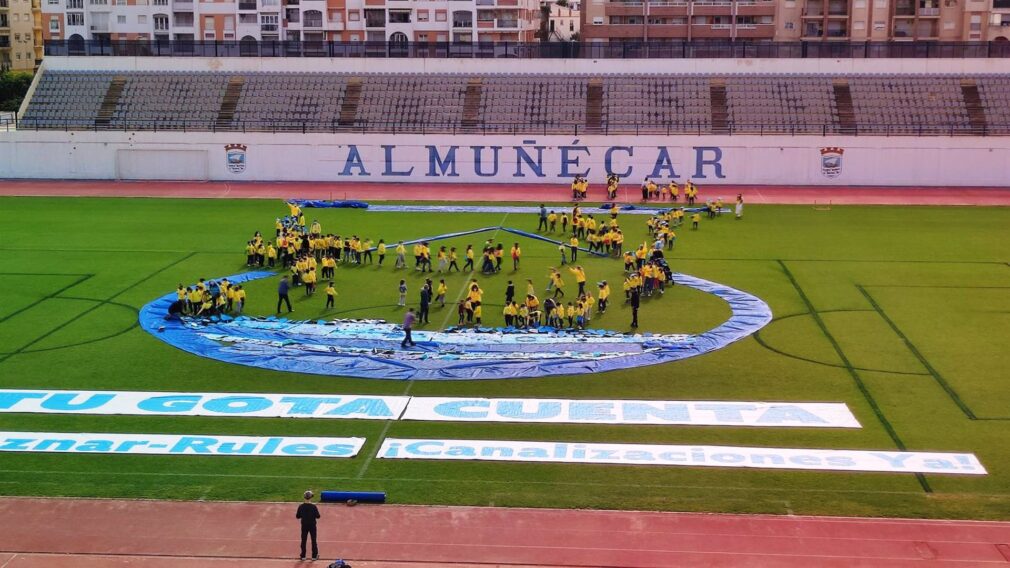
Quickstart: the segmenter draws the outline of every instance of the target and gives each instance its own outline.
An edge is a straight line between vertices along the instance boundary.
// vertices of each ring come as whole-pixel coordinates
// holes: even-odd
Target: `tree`
[[[0,111],[10,112],[18,110],[32,82],[32,75],[30,72],[18,71],[14,72],[10,71],[0,72]]]

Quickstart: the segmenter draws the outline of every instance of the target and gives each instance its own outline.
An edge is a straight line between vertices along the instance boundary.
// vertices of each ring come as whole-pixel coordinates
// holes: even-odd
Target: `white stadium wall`
[[[234,181],[281,181],[565,183],[578,172],[599,183],[609,170],[636,184],[646,177],[692,179],[705,184],[840,185],[936,186],[941,185],[1005,185],[1010,176],[1010,137],[676,136],[504,136],[448,135],[90,132],[19,131],[0,134],[0,178],[97,179],[172,179]]]

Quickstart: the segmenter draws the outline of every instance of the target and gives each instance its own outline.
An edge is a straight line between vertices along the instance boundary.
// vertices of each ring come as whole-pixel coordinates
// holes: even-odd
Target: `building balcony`
[[[642,38],[644,33],[644,25],[640,23],[636,24],[607,24],[591,26],[587,26],[584,30],[591,32],[590,37],[621,38]]]
[[[259,27],[261,32],[276,32],[280,29],[278,24],[263,24]]]
[[[1010,0],[993,0],[992,6],[994,10],[1010,10]]]
[[[919,7],[919,17],[939,17],[940,13],[940,9],[937,7]]]
[[[473,20],[458,20],[454,19],[452,25],[453,28],[473,28]]]
[[[737,3],[737,15],[746,16],[774,16],[776,11],[776,6],[774,2],[758,2],[754,3]]]
[[[189,11],[193,11],[193,4],[192,0],[175,0],[172,2],[173,10]]]
[[[95,33],[109,33],[109,26],[106,22],[105,24],[96,24],[89,26],[90,32]]]
[[[323,28],[323,22],[322,18],[305,18],[303,24],[303,28]]]
[[[238,9],[241,11],[257,11],[257,6],[256,2],[244,2],[240,1],[238,4]]]
[[[719,1],[706,0],[694,2],[692,14],[697,16],[714,15],[731,15],[733,12],[733,4],[729,1]]]
[[[737,24],[736,29],[736,38],[741,39],[770,39],[774,37],[775,33],[775,24]]]
[[[679,39],[688,37],[688,24],[650,24],[648,27],[648,37],[651,39]]]
[[[687,2],[661,2],[659,3],[650,3],[648,11],[650,16],[662,17],[666,16],[677,17],[687,17],[689,10]]]
[[[692,38],[707,39],[713,38],[718,39],[728,39],[732,37],[732,24],[693,24],[691,30]]]

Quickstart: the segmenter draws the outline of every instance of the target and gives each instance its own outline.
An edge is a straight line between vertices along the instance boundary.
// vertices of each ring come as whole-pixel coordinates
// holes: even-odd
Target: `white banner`
[[[641,465],[849,471],[922,473],[972,475],[987,475],[986,470],[972,453],[957,453],[805,449],[717,446],[622,444],[555,442],[465,440],[386,438],[376,457],[389,459],[463,460]]]
[[[230,393],[197,393],[31,390],[0,390],[0,413],[273,417],[306,418],[492,422],[518,422],[730,426],[859,428],[860,424],[844,403],[606,400],[530,399],[502,399],[392,396]]]
[[[526,422],[616,424],[686,425],[784,427],[821,427],[860,428],[860,424],[844,403],[732,402],[718,401],[575,400],[555,399],[502,399],[415,397],[410,401],[402,418],[408,420],[490,422]]]
[[[0,452],[94,453],[117,454],[197,455],[218,456],[255,456],[348,458],[358,455],[365,438],[271,437],[133,434],[26,432],[0,432]]]
[[[0,413],[22,412],[27,413],[131,415],[224,416],[396,420],[401,416],[410,397],[350,395],[218,393],[126,392],[37,390],[0,390]]]

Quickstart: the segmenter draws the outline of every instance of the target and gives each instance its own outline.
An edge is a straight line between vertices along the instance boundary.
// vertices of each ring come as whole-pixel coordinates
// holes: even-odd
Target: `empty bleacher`
[[[605,77],[603,84],[603,125],[607,131],[629,129],[634,132],[649,133],[665,133],[671,129],[675,132],[708,132],[711,127],[711,105],[709,95],[709,78],[705,76],[641,76],[627,75]]]
[[[988,127],[993,134],[1010,135],[1010,76],[982,76],[975,80],[988,123]]]
[[[451,128],[461,123],[468,76],[455,75],[384,74],[380,75],[363,76],[361,98],[357,111],[357,122],[364,128],[391,129],[395,126],[412,127],[426,125],[436,128]]]
[[[1010,134],[1010,75],[953,76],[813,75],[611,75],[303,73],[253,72],[125,72],[45,71],[21,121],[22,128],[147,130],[154,129],[299,131],[310,132],[367,131],[425,132],[670,134],[674,133],[921,135],[978,134]]]
[[[857,125],[861,133],[874,134],[948,134],[967,133],[971,129],[968,115],[960,88],[960,77],[942,76],[887,76],[883,77],[857,77],[849,81]]]
[[[245,82],[237,102],[231,126],[248,130],[287,130],[328,131],[338,119],[348,80],[348,76],[333,74],[248,73],[243,75]]]
[[[589,78],[585,76],[496,75],[484,77],[482,99],[480,107],[484,125],[488,132],[511,132],[530,124],[529,131],[555,132],[559,131],[572,132],[572,125],[586,125],[585,104]]]
[[[746,76],[726,77],[730,124],[736,132],[781,133],[813,133],[820,129],[828,133],[836,132],[838,122],[831,77]]]

